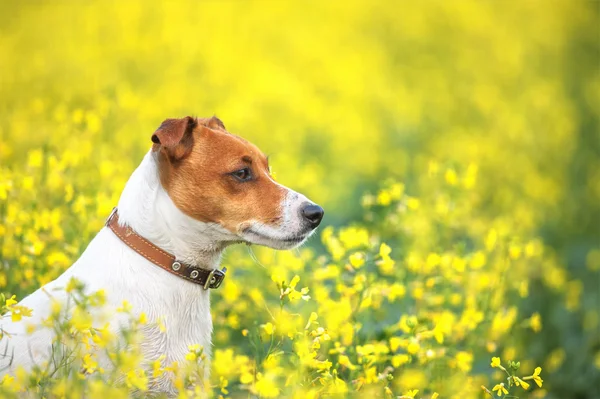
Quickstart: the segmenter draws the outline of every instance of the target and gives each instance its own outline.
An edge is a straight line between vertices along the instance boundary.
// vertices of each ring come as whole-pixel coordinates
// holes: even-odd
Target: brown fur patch
[[[218,223],[235,234],[248,225],[247,223],[254,220],[262,223],[274,225],[280,221],[282,211],[281,206],[286,191],[270,178],[267,160],[263,153],[254,145],[239,137],[227,132],[222,122],[216,117],[204,119],[198,118],[195,127],[188,133],[182,135],[182,142],[171,148],[156,144],[154,149],[157,153],[161,183],[177,207],[186,214],[200,221]],[[248,166],[252,172],[253,179],[245,182],[238,181],[231,173]]]

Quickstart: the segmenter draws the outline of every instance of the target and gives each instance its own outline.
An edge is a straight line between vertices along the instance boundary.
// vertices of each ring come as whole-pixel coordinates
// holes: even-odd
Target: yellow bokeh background
[[[231,131],[257,144],[269,156],[278,181],[308,195],[326,209],[326,227],[372,222],[368,208],[371,201],[385,207],[396,202],[392,181],[402,181],[410,197],[402,206],[425,209],[457,214],[440,222],[450,230],[458,225],[475,241],[495,227],[506,240],[513,260],[543,244],[547,258],[534,268],[525,264],[513,274],[529,282],[515,304],[523,314],[542,313],[542,338],[518,338],[520,356],[556,368],[543,394],[562,399],[567,392],[598,395],[598,327],[600,224],[600,62],[599,5],[592,1],[387,1],[298,1],[212,1],[169,2],[105,1],[71,2],[3,2],[0,20],[0,243],[2,250],[0,290],[21,297],[67,268],[99,229],[118,198],[123,185],[150,145],[150,136],[166,117],[217,115]],[[234,270],[238,263],[258,281],[269,281],[271,272],[280,268],[288,280],[301,269],[310,283],[316,268],[323,269],[317,254],[328,254],[343,270],[345,255],[336,259],[331,240],[312,240],[296,268],[292,255],[257,250],[260,261],[271,268],[266,272],[244,251],[232,251],[225,260]],[[397,268],[411,268],[411,253],[418,252],[432,269],[444,264],[442,249],[457,246],[430,217],[409,224],[424,241],[393,246]],[[216,347],[246,351],[241,335],[246,307],[216,327]],[[453,359],[455,369],[473,351],[477,367],[487,367],[488,358],[464,346]],[[375,241],[396,231],[384,223],[370,227]],[[319,305],[325,304],[326,288],[316,279],[311,289]],[[237,299],[247,287],[225,284],[227,294]],[[482,267],[493,275],[501,266],[476,266],[481,254],[473,249],[475,270]],[[409,380],[413,369],[397,373],[395,381]],[[445,198],[468,198],[461,208]],[[429,396],[421,377],[413,386]],[[504,321],[491,314],[492,331]],[[397,323],[396,314],[377,323]],[[502,334],[490,338],[500,348]],[[440,252],[440,261],[427,255]],[[254,300],[259,293],[245,292]]]

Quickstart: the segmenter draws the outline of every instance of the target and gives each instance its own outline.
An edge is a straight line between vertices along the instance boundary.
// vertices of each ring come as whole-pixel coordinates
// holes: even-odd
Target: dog
[[[28,323],[39,324],[52,313],[50,297],[65,304],[68,296],[63,289],[73,276],[84,283],[87,291],[105,290],[108,306],[116,308],[126,301],[130,304],[134,315],[146,314],[149,323],[161,321],[167,331],[163,334],[155,330],[146,330],[141,345],[144,359],[150,363],[162,357],[165,364],[184,362],[190,344],[198,344],[203,347],[207,363],[210,358],[212,327],[209,298],[210,289],[218,288],[225,276],[225,271],[219,269],[221,254],[227,246],[237,243],[255,244],[283,250],[294,248],[305,242],[321,222],[325,211],[303,195],[277,183],[271,176],[267,158],[256,146],[229,132],[217,117],[197,118],[188,116],[176,119],[166,119],[152,135],[152,147],[129,179],[111,216],[77,261],[59,277],[22,300],[21,304],[34,310]],[[38,328],[28,335],[23,322],[12,323],[3,318],[1,328],[12,336],[6,337],[9,356],[0,359],[0,373],[12,372],[20,365],[27,369],[48,359],[53,333],[49,328]],[[176,394],[172,382],[166,377],[151,382],[150,391]],[[118,329],[118,320],[113,320],[110,327]]]

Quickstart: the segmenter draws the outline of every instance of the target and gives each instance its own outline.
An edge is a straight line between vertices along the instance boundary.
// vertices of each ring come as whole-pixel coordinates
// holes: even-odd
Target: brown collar
[[[226,268],[209,270],[195,267],[176,260],[174,256],[164,251],[136,233],[128,226],[119,225],[119,221],[117,208],[114,208],[105,225],[110,228],[123,242],[139,254],[154,264],[171,273],[186,280],[203,286],[204,289],[215,289],[219,287],[223,281],[225,276]]]

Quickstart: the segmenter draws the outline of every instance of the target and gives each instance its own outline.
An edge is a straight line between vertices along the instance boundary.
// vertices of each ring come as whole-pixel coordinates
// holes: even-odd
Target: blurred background
[[[133,2],[3,1],[0,5],[0,237],[4,273],[0,278],[0,290],[22,296],[56,275],[78,256],[116,203],[124,183],[149,147],[151,134],[166,117],[218,115],[229,130],[254,142],[269,156],[278,181],[306,194],[326,208],[326,224],[336,227],[364,220],[363,193],[374,193],[389,179],[402,181],[413,197],[426,197],[433,192],[425,177],[439,172],[445,185],[473,169],[477,172],[476,199],[468,203],[478,218],[471,225],[487,220],[510,220],[516,237],[539,236],[548,257],[529,276],[528,292],[517,299],[519,312],[539,312],[544,326],[538,334],[520,335],[521,356],[545,367],[548,398],[600,398],[600,130],[600,3],[596,1],[520,1],[493,2],[461,1],[394,2],[378,1],[316,2],[241,1]],[[308,245],[316,254],[326,251],[317,238]],[[247,253],[230,253],[227,261],[234,264]],[[406,252],[401,245],[393,249],[401,258]],[[222,341],[240,345],[230,335]]]

